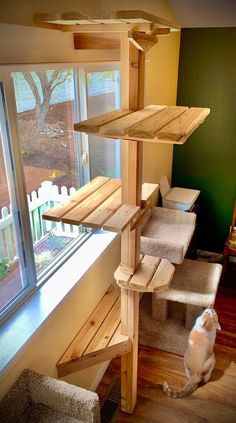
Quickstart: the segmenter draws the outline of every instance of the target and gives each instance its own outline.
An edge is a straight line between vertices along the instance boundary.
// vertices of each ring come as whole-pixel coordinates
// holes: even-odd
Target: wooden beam
[[[168,28],[156,28],[150,33],[153,35],[158,35],[156,36],[162,35],[160,36],[165,35],[169,35],[170,31],[170,29]]]
[[[62,364],[58,363],[57,367],[58,377],[61,378],[76,372],[106,361],[111,360],[114,358],[125,355],[129,353],[132,347],[131,341],[128,337],[121,334],[122,333],[116,334],[117,341],[111,339],[110,343],[104,348],[88,353],[77,359],[75,359],[67,363]]]
[[[113,215],[110,219],[107,220],[103,226],[104,229],[120,233],[122,233],[125,229],[128,226],[138,213],[140,209],[138,206],[132,205],[122,205]]]
[[[139,296],[138,292],[122,289],[121,292],[121,333],[129,337],[132,342],[132,348],[130,353],[121,357],[121,409],[128,413],[132,413],[136,404],[137,390],[138,341],[139,301]],[[124,141],[122,144],[122,203],[140,206],[141,202],[142,162],[142,143],[130,142]],[[123,91],[121,91],[122,107],[136,110],[140,107],[139,100],[139,87],[143,86],[140,82],[140,76],[144,71],[140,72],[140,56],[137,50],[132,52],[133,46],[129,46],[128,33],[121,36],[121,86]],[[132,269],[136,269],[140,262],[140,228],[131,232],[129,227],[121,234],[121,262]],[[137,62],[137,66],[132,68],[136,74],[135,83],[131,83],[131,66],[133,61]]]
[[[158,184],[147,183],[143,183],[142,186],[142,190],[141,199],[142,205],[148,202],[151,198],[154,193],[158,190],[159,186]]]
[[[174,29],[179,30],[180,28],[177,24],[162,18],[156,16],[144,11],[138,10],[125,10],[121,11],[117,11],[116,14],[117,19],[124,20],[127,22],[139,21],[141,23],[145,22],[149,22],[154,23],[161,27]]]
[[[91,49],[102,50],[119,50],[120,48],[120,38],[119,33],[115,32],[111,33],[94,33],[90,32],[92,33],[75,33],[74,36],[74,48],[80,50],[86,49],[87,50]]]
[[[80,25],[62,25],[62,23],[60,20],[60,25],[58,25],[58,30],[59,28],[62,32],[83,33],[89,33],[91,32],[96,33],[103,32],[101,33],[107,32],[111,33],[112,32],[117,32],[126,34],[128,30],[129,31],[133,30],[149,32],[151,33],[153,29],[153,24],[148,23],[144,24],[135,23],[131,24],[124,23],[108,24],[110,23],[104,24],[98,24],[92,23],[94,24]]]

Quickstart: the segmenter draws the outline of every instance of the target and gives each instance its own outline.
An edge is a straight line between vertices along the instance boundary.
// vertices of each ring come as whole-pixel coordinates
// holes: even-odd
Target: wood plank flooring
[[[229,296],[224,294],[224,289],[220,289],[216,301],[215,307],[218,313],[222,331],[218,332],[215,349],[216,357],[216,363],[211,382],[201,387],[191,396],[178,400],[167,397],[162,390],[163,381],[167,380],[171,387],[178,388],[184,385],[186,381],[183,368],[183,358],[157,349],[140,345],[139,350],[138,391],[137,403],[133,414],[129,415],[119,411],[114,421],[116,423],[124,423],[128,422],[141,423],[236,423],[236,297]],[[102,404],[115,377],[119,376],[120,370],[120,359],[116,358],[111,362],[97,390]]]

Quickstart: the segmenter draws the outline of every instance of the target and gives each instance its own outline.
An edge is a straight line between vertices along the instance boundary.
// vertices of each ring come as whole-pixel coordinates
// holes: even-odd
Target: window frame
[[[0,316],[3,322],[7,316],[11,314],[14,309],[21,303],[23,299],[29,296],[36,288],[36,284],[37,280],[36,275],[35,263],[32,259],[33,249],[33,244],[30,231],[30,224],[26,190],[19,148],[19,144],[12,142],[12,132],[10,122],[10,117],[7,106],[6,95],[3,82],[1,82],[0,115],[3,139],[2,142],[7,150],[5,155],[8,156],[8,164],[5,164],[11,172],[10,178],[12,178],[15,192],[14,196],[16,199],[16,214],[14,220],[17,231],[16,231],[19,256],[20,254],[19,260],[23,267],[23,268],[27,268],[27,272],[23,272],[22,278],[23,286],[19,293],[8,303],[2,308]],[[21,180],[21,184],[17,183]]]
[[[4,93],[4,111],[7,123],[6,131],[10,138],[12,157],[14,164],[14,177],[16,182],[21,231],[22,233],[23,247],[28,276],[27,287],[25,288],[0,311],[0,324],[13,314],[21,304],[25,302],[43,283],[47,282],[48,278],[44,276],[41,281],[37,280],[35,265],[33,243],[31,235],[29,211],[27,199],[27,193],[23,165],[20,150],[20,146],[18,134],[17,116],[14,89],[11,72],[15,72],[32,71],[36,69],[73,69],[75,77],[74,79],[75,99],[75,117],[77,121],[82,120],[87,118],[87,100],[86,75],[84,81],[81,79],[82,73],[95,72],[99,72],[109,70],[120,70],[120,63],[116,61],[108,62],[91,63],[86,62],[72,63],[51,63],[20,65],[0,65],[0,81],[3,87]],[[78,133],[78,145],[80,161],[79,165],[80,179],[85,185],[90,179],[88,149],[88,136],[82,133]],[[83,244],[85,243],[88,238],[87,236],[78,246],[73,249],[72,254]],[[72,255],[65,256],[65,260],[62,261],[61,264]],[[61,271],[58,267],[54,271]],[[49,278],[53,273],[51,271]]]

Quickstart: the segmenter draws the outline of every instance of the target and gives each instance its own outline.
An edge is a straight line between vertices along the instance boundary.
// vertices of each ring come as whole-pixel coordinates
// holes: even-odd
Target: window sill
[[[48,318],[52,316],[58,306],[71,291],[80,281],[80,280],[108,247],[112,242],[116,238],[117,234],[112,232],[97,231],[74,253],[51,277],[48,281],[35,292],[31,296],[0,328],[0,373],[3,373],[9,365],[13,363],[26,347],[28,343],[42,327]]]

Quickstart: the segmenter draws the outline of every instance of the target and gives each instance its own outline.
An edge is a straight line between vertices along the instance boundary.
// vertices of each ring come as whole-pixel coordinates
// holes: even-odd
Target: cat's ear
[[[217,320],[216,328],[217,330],[221,330],[221,327],[218,321]]]

